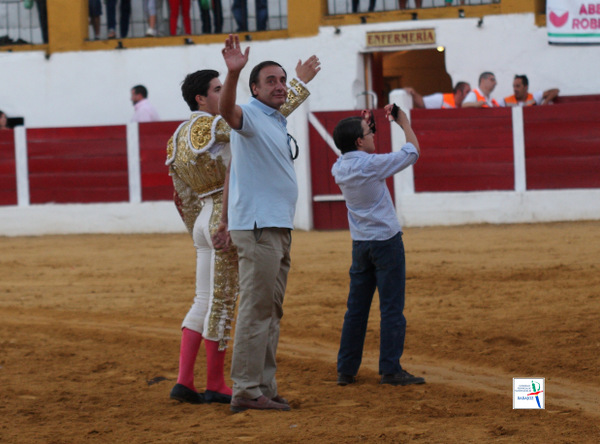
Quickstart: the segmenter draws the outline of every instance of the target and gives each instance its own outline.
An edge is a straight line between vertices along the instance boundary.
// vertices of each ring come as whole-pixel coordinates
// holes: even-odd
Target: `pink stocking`
[[[229,395],[233,394],[231,388],[226,385],[224,378],[224,362],[226,350],[219,351],[218,348],[219,342],[217,341],[206,340],[205,344],[207,360],[207,390]]]
[[[203,338],[201,334],[195,331],[183,327],[180,351],[179,371],[177,383],[181,384],[192,390],[197,391],[194,385],[194,368],[197,354]]]

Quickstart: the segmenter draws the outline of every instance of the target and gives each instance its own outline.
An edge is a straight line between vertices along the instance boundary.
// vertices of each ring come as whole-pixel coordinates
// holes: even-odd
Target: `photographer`
[[[401,385],[424,384],[424,378],[413,376],[401,367],[400,361],[403,351],[406,327],[406,321],[403,313],[405,297],[405,260],[401,229],[385,179],[416,163],[420,153],[418,142],[406,114],[392,104],[385,106],[386,116],[400,125],[405,133],[407,142],[400,151],[386,154],[376,154],[374,141],[375,125],[372,112],[363,110],[363,117],[346,118],[339,122],[333,133],[334,142],[343,154],[332,167],[332,173],[344,196],[348,210],[348,217],[353,246],[350,273],[350,288],[337,362],[338,384],[344,386],[355,382],[361,360],[371,302],[376,288],[379,292],[381,319],[379,372],[382,376],[380,384]]]

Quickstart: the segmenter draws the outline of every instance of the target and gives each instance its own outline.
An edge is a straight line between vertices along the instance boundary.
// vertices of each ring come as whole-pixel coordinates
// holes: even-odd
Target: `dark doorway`
[[[433,49],[407,50],[392,52],[377,52],[365,54],[366,58],[371,58],[364,63],[367,70],[370,65],[371,72],[366,74],[366,78],[371,78],[372,88],[378,99],[378,107],[383,107],[387,102],[390,91],[406,87],[412,87],[422,95],[432,94],[438,92],[452,92],[452,80],[446,71],[445,60],[445,52]]]

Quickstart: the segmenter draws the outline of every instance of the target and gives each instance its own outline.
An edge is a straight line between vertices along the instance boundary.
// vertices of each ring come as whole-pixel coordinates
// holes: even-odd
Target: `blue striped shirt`
[[[385,179],[395,174],[416,162],[419,156],[414,144],[407,143],[397,152],[382,154],[371,154],[361,151],[351,151],[341,156],[332,167],[332,174],[336,182],[341,189],[346,202],[350,230],[352,239],[361,241],[386,240],[402,231]]]

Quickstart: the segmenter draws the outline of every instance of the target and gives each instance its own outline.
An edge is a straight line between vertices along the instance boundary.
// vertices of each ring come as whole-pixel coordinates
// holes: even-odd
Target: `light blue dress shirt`
[[[384,154],[371,154],[361,151],[351,151],[341,156],[332,167],[332,173],[336,182],[341,189],[348,209],[349,226],[352,239],[361,241],[388,240],[402,230],[397,218],[395,210],[385,179],[395,174],[416,162],[419,156],[414,144],[406,143],[400,151]]]
[[[273,227],[293,229],[293,223],[298,193],[296,175],[293,164],[291,148],[289,147],[285,117],[278,111],[253,98],[246,104],[241,106],[243,113],[242,129],[231,131],[230,137],[232,156],[229,190],[228,221],[229,230],[253,230],[256,223],[257,228]]]

